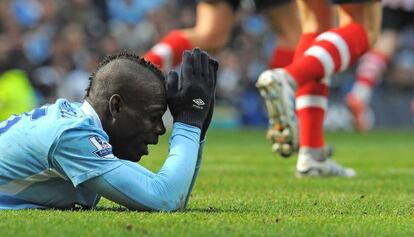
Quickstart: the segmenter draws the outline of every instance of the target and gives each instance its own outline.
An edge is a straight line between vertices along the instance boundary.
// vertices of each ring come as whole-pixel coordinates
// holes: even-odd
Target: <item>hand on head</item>
[[[186,51],[183,53],[183,57],[180,76],[174,71],[170,72],[167,79],[167,102],[175,122],[180,122],[199,127],[202,131],[202,137],[203,139],[210,123],[213,112],[216,78],[218,66],[218,62],[210,57],[206,52],[202,51],[198,48],[194,48],[192,52]]]

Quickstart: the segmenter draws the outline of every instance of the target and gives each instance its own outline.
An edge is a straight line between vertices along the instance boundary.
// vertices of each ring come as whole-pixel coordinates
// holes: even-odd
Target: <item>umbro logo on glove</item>
[[[180,76],[174,71],[170,71],[167,78],[167,102],[174,120],[174,122],[180,122],[197,127],[202,129],[201,134],[203,138],[210,122],[212,114],[212,102],[214,99],[215,85],[218,63],[214,60],[210,58],[206,52],[202,51],[198,48],[194,48],[192,52],[184,50]]]
[[[205,102],[200,98],[195,99],[191,100],[194,102],[193,107],[199,109],[203,109],[203,105],[205,105]]]

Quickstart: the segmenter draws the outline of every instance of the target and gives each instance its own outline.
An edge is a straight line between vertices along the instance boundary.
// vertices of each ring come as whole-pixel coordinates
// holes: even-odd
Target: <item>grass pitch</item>
[[[224,132],[210,132],[205,149],[203,164],[187,211],[174,213],[157,213],[128,211],[109,201],[103,199],[96,210],[59,211],[47,210],[0,211],[0,236],[188,236],[414,236],[414,131],[378,131],[366,134],[354,134],[336,133],[328,134],[326,140],[335,147],[335,159],[343,164],[356,168],[359,177],[353,179],[333,178],[317,179],[298,179],[293,176],[295,163],[295,158],[284,160],[271,153],[269,143],[264,140],[264,131],[228,131]],[[160,145],[152,148],[151,155],[143,159],[143,164],[155,171],[159,168],[167,154],[168,137],[163,137]]]

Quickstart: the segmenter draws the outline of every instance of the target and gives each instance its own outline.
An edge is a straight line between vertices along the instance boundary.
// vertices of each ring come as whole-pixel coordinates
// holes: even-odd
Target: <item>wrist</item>
[[[201,130],[203,126],[203,120],[199,119],[195,119],[193,115],[192,117],[190,114],[183,113],[174,117],[174,123],[177,122],[183,123],[185,124],[199,128]]]
[[[178,131],[185,131],[190,132],[195,135],[199,138],[201,131],[201,129],[195,126],[181,122],[174,122],[173,125],[173,134],[177,132]]]

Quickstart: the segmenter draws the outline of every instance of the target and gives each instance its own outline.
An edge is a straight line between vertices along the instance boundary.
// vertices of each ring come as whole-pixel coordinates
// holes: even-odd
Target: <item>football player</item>
[[[188,51],[184,52],[181,74],[171,71],[166,84],[162,73],[150,63],[134,55],[126,53],[111,56],[102,61],[90,79],[90,84],[83,104],[71,103],[64,99],[59,99],[53,104],[44,106],[19,116],[13,116],[0,124],[0,209],[51,208],[73,208],[76,204],[86,208],[95,207],[101,196],[134,210],[156,210],[173,211],[185,208],[200,165],[203,144],[213,111],[215,79],[218,63],[199,49],[194,49],[192,53]],[[168,157],[159,172],[154,173],[135,162],[148,153],[148,145],[158,143],[158,137],[166,132],[161,118],[167,108],[167,103],[174,119]]]
[[[307,176],[337,176],[352,177],[356,175],[355,170],[341,166],[331,159],[330,154],[325,147],[323,132],[323,124],[325,112],[327,107],[328,87],[330,76],[347,68],[372,46],[378,36],[381,17],[381,7],[379,1],[371,0],[330,0],[336,5],[332,8],[327,1],[315,0],[297,0],[302,28],[302,35],[296,50],[294,61],[284,68],[266,71],[261,74],[256,85],[265,99],[269,115],[270,130],[268,134],[273,144],[273,150],[284,156],[290,156],[294,151],[299,150],[299,155],[295,174],[300,177]],[[337,13],[339,26],[333,29],[335,11]]]
[[[373,114],[369,106],[374,88],[382,78],[382,75],[386,70],[398,46],[398,34],[403,28],[407,27],[414,26],[414,0],[404,0],[400,1],[388,0],[382,0],[383,12],[382,31],[376,43],[371,50],[364,55],[359,61],[356,71],[356,79],[351,90],[346,97],[346,102],[353,115],[355,129],[362,132],[371,129],[374,121]]]

